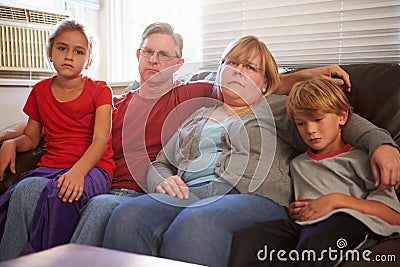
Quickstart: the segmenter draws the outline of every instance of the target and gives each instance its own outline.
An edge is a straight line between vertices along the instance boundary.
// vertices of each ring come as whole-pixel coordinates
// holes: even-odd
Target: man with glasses
[[[148,26],[143,33],[140,46],[136,54],[139,61],[140,85],[139,89],[114,97],[114,104],[118,111],[113,114],[112,139],[116,168],[110,194],[93,197],[82,211],[80,221],[70,242],[101,246],[106,225],[113,209],[123,201],[144,193],[146,172],[148,164],[154,160],[161,149],[165,139],[161,140],[161,132],[165,130],[167,137],[172,135],[176,128],[191,112],[199,107],[208,105],[207,98],[215,98],[213,91],[213,83],[203,82],[182,83],[173,81],[173,73],[179,69],[185,61],[182,57],[183,41],[181,36],[173,31],[172,26],[166,23],[155,23]],[[30,178],[19,183],[12,195],[5,231],[0,247],[0,258],[4,260],[19,256],[28,240],[30,224],[34,209],[31,203],[36,203],[41,191],[47,182],[45,178]],[[281,76],[280,93],[286,93],[294,82],[299,80],[318,76],[333,79],[339,84],[350,88],[349,76],[337,65],[306,70]],[[1,140],[12,138],[21,134],[24,128],[19,125],[5,130],[0,134]],[[252,71],[253,65],[239,63],[245,68]],[[236,62],[226,62],[231,65],[240,65]],[[162,129],[164,124],[168,125],[168,129]],[[196,98],[200,101],[188,101]],[[182,109],[176,109],[177,106],[182,106]],[[181,105],[186,101],[189,105]]]

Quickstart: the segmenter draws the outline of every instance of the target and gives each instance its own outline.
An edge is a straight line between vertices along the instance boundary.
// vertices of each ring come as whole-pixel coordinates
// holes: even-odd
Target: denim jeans
[[[27,178],[18,183],[14,189],[11,196],[7,216],[4,233],[0,245],[0,259],[1,261],[15,258],[21,255],[28,243],[29,233],[34,212],[41,193],[49,181],[47,178],[35,177]]]
[[[272,200],[268,198],[253,194],[234,194],[232,195],[227,195],[214,201],[213,199],[201,200],[197,203],[197,207],[184,209],[175,219],[163,236],[163,242],[160,253],[161,257],[190,262],[213,267],[228,266],[232,237],[234,231],[251,226],[256,223],[265,221],[281,219],[287,219],[288,217],[286,209]],[[207,201],[207,205],[201,205],[203,201]]]
[[[39,198],[49,179],[38,177],[27,178],[20,182],[14,189],[11,196],[7,218],[3,237],[0,244],[0,260],[6,260],[15,258],[21,255],[27,245],[33,216]],[[107,194],[97,196],[91,199],[81,211],[81,218],[70,242],[101,246],[104,232],[105,226],[111,213],[112,209],[122,201],[141,194],[135,191],[124,189],[115,189],[110,191],[111,195]]]
[[[108,223],[104,236],[103,247],[149,255],[159,255],[159,250],[161,245],[162,235],[174,219],[182,209],[190,205],[194,205],[201,199],[207,199],[211,196],[225,194],[226,192],[235,193],[239,193],[232,186],[224,182],[206,182],[190,187],[190,192],[189,199],[179,199],[166,194],[160,194],[156,193],[144,195],[121,203],[113,212]]]
[[[246,194],[229,194],[221,196],[215,196],[219,190],[213,190],[208,187],[191,188],[190,199],[182,200],[163,194],[153,194],[145,195],[126,201],[118,206],[113,212],[106,229],[103,246],[109,248],[142,254],[158,256],[211,266],[226,266],[228,262],[232,235],[235,230],[250,226],[257,222],[287,218],[287,212],[282,206],[267,198],[256,195]],[[202,194],[198,193],[199,188]]]
[[[102,247],[104,233],[109,219],[114,208],[123,202],[143,194],[141,193],[126,189],[112,189],[109,194],[100,195],[90,199],[86,206],[81,211],[81,217],[70,242],[94,246]]]

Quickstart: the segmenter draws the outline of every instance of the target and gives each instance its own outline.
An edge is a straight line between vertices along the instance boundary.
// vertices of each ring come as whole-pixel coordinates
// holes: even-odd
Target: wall
[[[21,121],[27,121],[27,116],[23,113],[22,109],[31,88],[27,82],[22,83],[15,81],[14,82],[10,81],[5,82],[0,80],[0,97],[1,101],[0,110],[1,117],[0,122],[0,129],[4,128],[16,122]]]

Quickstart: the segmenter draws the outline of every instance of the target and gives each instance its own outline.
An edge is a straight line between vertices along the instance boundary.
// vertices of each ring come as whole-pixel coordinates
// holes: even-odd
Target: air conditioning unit
[[[46,39],[54,25],[58,22],[69,17],[68,15],[52,13],[22,8],[0,5],[0,76],[16,78],[16,77],[37,76],[37,77],[48,76],[52,71],[49,66],[44,52],[45,48]]]

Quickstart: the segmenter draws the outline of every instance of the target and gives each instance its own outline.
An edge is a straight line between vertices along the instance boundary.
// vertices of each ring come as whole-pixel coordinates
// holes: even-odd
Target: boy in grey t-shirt
[[[287,102],[287,115],[294,120],[303,139],[310,147],[308,151],[292,160],[290,168],[293,181],[296,200],[290,204],[289,213],[292,220],[282,220],[259,223],[252,227],[236,232],[233,238],[230,262],[230,266],[331,266],[343,256],[347,250],[355,249],[363,243],[368,235],[387,236],[400,233],[400,204],[393,188],[380,192],[376,188],[367,153],[344,142],[341,136],[341,130],[352,113],[352,108],[341,89],[329,81],[321,79],[314,79],[297,83],[290,92]],[[277,254],[280,249],[282,254]]]

